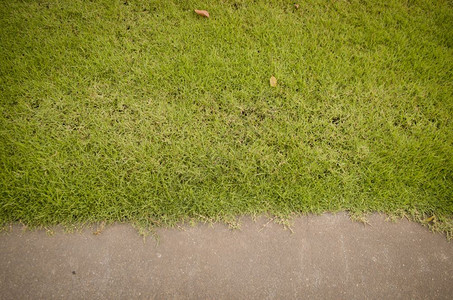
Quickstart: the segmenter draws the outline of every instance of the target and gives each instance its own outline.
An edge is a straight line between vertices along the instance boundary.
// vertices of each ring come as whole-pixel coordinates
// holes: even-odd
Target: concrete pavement
[[[440,234],[435,234],[418,224],[403,220],[394,223],[385,221],[385,216],[374,215],[369,218],[370,226],[350,221],[346,214],[299,217],[294,220],[293,233],[279,225],[260,218],[256,222],[243,217],[241,230],[232,230],[221,224],[196,226],[179,229],[158,229],[159,244],[150,236],[145,242],[130,225],[120,224],[109,226],[100,235],[94,235],[92,229],[86,229],[80,233],[67,234],[59,230],[51,237],[43,231],[24,232],[17,226],[8,233],[0,233],[0,299],[248,299],[453,299],[453,244]]]

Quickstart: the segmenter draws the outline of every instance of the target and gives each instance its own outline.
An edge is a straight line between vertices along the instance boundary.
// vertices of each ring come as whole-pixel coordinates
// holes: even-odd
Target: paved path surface
[[[417,224],[403,220],[396,223],[386,222],[384,216],[373,215],[370,219],[371,227],[351,222],[345,214],[302,217],[295,220],[292,234],[279,225],[271,223],[264,227],[266,219],[259,219],[256,223],[244,218],[241,230],[232,231],[220,223],[213,226],[201,225],[183,230],[163,229],[158,231],[160,238],[159,246],[151,237],[144,241],[130,225],[110,225],[101,235],[94,235],[91,230],[73,234],[58,233],[49,237],[44,231],[22,232],[19,227],[13,228],[12,232],[0,234],[0,299],[52,298],[69,299],[130,299],[134,298],[153,299],[395,299],[453,299],[453,244],[440,234],[434,234]]]

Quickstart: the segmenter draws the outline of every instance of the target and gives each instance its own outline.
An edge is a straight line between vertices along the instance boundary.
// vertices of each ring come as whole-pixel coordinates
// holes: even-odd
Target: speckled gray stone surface
[[[261,217],[255,222],[246,217],[242,219],[241,230],[231,230],[223,224],[203,225],[181,229],[158,229],[159,243],[150,236],[145,242],[130,225],[120,224],[109,226],[100,235],[93,235],[93,230],[87,229],[80,233],[67,234],[59,230],[51,237],[43,231],[24,232],[17,226],[8,233],[0,233],[0,299],[9,299],[242,299],[453,299],[453,244],[442,235],[432,233],[420,225],[403,219],[395,223],[385,221],[385,216],[374,215],[369,218],[370,226],[350,221],[345,214],[327,215],[295,218],[292,232]]]

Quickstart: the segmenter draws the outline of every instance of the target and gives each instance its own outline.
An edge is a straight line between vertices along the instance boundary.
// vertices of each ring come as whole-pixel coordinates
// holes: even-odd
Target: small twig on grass
[[[274,217],[270,219],[267,223],[263,225],[261,229],[260,228],[258,232],[260,232],[271,222],[276,218]]]

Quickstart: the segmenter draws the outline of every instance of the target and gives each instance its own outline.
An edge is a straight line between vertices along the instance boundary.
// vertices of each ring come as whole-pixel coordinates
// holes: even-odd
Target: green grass
[[[20,222],[32,226],[123,221],[149,226],[172,225],[182,221],[205,219],[216,221],[229,221],[240,215],[270,214],[285,218],[295,214],[346,210],[355,215],[376,211],[420,220],[435,215],[434,227],[451,235],[453,231],[453,8],[451,1],[310,0],[299,2],[301,8],[295,9],[292,1],[139,1],[26,0],[2,2],[0,13],[0,223]],[[209,19],[198,17],[193,9],[207,9],[211,15]],[[272,75],[278,79],[278,87],[272,88],[268,83]]]

